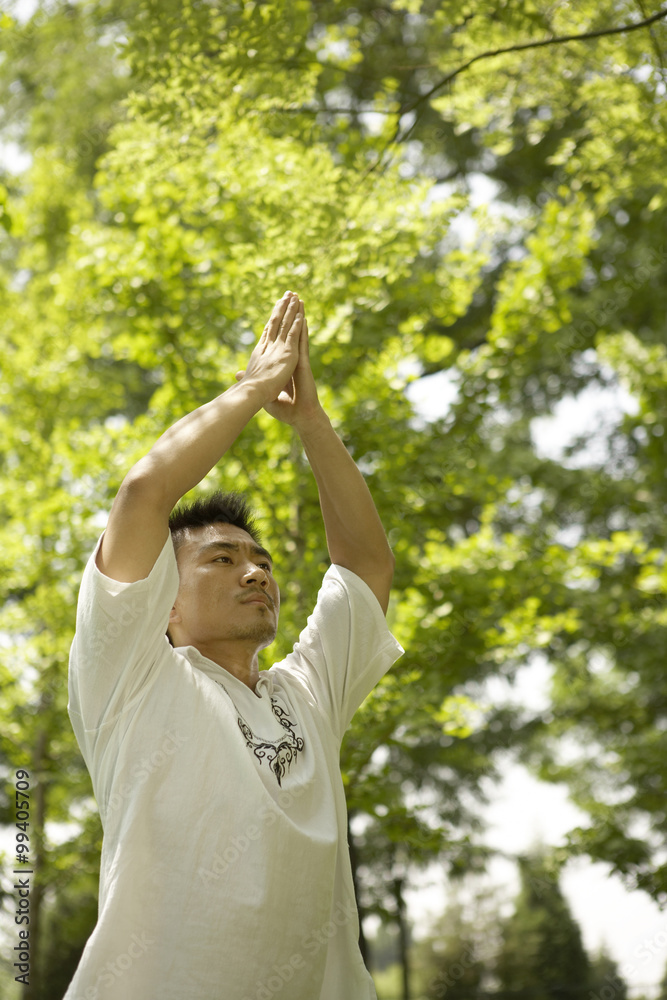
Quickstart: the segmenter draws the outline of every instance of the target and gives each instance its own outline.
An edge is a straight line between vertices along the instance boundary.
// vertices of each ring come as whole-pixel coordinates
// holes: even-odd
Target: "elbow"
[[[119,497],[132,502],[139,502],[162,512],[170,513],[176,501],[172,501],[162,477],[156,469],[149,456],[145,456],[132,467],[125,477],[119,490]]]
[[[388,548],[383,560],[380,562],[376,563],[375,572],[377,576],[381,579],[385,588],[389,591],[392,585],[395,571],[396,560],[392,550]]]

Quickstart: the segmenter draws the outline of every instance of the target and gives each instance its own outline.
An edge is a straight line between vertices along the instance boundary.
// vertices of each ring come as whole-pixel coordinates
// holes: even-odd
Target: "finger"
[[[236,373],[235,377],[237,381],[241,380],[245,374],[245,370],[241,370]]]
[[[283,317],[279,332],[281,339],[286,341],[291,331],[296,318],[299,314],[301,308],[301,304],[297,295],[293,297],[288,306]]]
[[[281,324],[292,301],[292,292],[286,292],[282,299],[278,300],[273,310],[264,332],[266,333],[268,339],[275,340],[281,331]]]
[[[309,366],[308,335],[307,322],[305,318],[305,314],[302,313],[302,320],[299,333],[298,352],[298,365],[303,366]]]
[[[301,333],[304,316],[303,305],[299,300],[295,314],[291,318],[291,323],[289,313],[285,316],[284,337],[287,346],[291,346],[296,338],[296,345],[298,349],[299,338]],[[287,324],[289,321],[289,327]]]

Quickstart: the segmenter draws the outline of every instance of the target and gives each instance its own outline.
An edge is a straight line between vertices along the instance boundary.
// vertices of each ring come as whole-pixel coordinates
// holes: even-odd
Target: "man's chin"
[[[277,628],[273,628],[267,636],[262,642],[262,644],[257,648],[263,649],[268,647],[274,642],[277,635]]]
[[[275,640],[277,633],[277,625],[267,622],[259,622],[251,626],[236,630],[230,635],[226,637],[235,640],[252,641],[257,643],[257,649],[262,649],[267,647]]]

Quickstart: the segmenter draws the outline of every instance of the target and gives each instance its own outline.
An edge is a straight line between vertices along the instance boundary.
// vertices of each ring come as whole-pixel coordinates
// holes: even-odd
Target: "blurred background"
[[[277,297],[294,288],[307,304],[313,367],[326,410],[369,483],[398,562],[388,623],[406,651],[356,714],[341,751],[363,954],[382,1000],[468,1000],[483,996],[596,1000],[667,999],[667,716],[665,568],[667,372],[667,8],[652,0],[389,0],[348,5],[332,0],[82,0],[4,1],[0,13],[0,798],[0,1000],[61,1000],[96,920],[101,828],[89,778],[67,717],[67,662],[80,577],[124,474],[170,423],[233,384]],[[201,486],[243,489],[260,513],[268,547],[280,552],[281,630],[262,667],[286,655],[306,620],[328,562],[314,480],[291,430],[261,413]],[[17,814],[14,793],[17,768],[30,774],[31,985],[15,983]]]

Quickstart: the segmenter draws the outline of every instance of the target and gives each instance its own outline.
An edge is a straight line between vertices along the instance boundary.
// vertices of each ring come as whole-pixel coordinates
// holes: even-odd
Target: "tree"
[[[503,923],[501,948],[496,958],[494,971],[501,991],[509,995],[526,995],[543,1000],[576,997],[588,997],[591,979],[591,965],[583,946],[580,930],[559,887],[557,875],[545,854],[536,852],[519,860],[521,887],[515,902],[515,912]]]
[[[357,837],[359,898],[369,908],[392,905],[386,887],[439,853],[450,868],[479,864],[474,804],[512,746],[546,779],[569,780],[592,825],[572,838],[572,848],[607,859],[659,899],[666,876],[656,859],[664,842],[662,643],[665,364],[662,324],[665,309],[663,20],[618,33],[661,12],[649,2],[429,4],[247,3],[216,5],[101,1],[41,8],[23,28],[2,16],[2,134],[19,136],[33,162],[21,176],[0,175],[0,283],[3,352],[0,463],[0,629],[12,639],[3,668],[1,760],[6,776],[18,765],[32,768],[39,791],[34,833],[43,905],[69,909],[76,894],[87,901],[101,838],[91,788],[66,718],[66,664],[80,573],[124,472],[167,423],[229,382],[264,320],[265,304],[298,279],[305,284],[314,337],[313,359],[324,401],[378,500],[398,561],[391,623],[408,653],[370,698],[348,734],[341,759],[352,813],[365,825]],[[326,564],[315,491],[289,433],[260,418],[243,434],[223,474],[259,498],[274,544],[285,548],[284,577],[290,601],[275,655],[292,645]],[[583,437],[558,461],[536,453],[530,425],[569,393],[622,380],[640,402],[639,412],[608,434],[609,459],[582,462]],[[554,711],[538,717],[481,702],[484,681],[497,673],[511,679],[537,649],[555,666]],[[404,391],[411,381],[447,371],[459,392],[445,419],[419,422]],[[479,172],[497,184],[504,215],[476,214],[479,235],[466,247],[450,224],[465,208],[468,179]],[[605,797],[593,751],[566,768],[554,752],[566,732],[608,755]],[[48,832],[51,821],[73,822],[72,838],[58,845]],[[635,815],[649,819],[653,836],[642,843],[631,832]],[[457,706],[468,705],[472,722],[457,729]],[[81,879],[71,880],[72,858],[81,854]],[[564,43],[553,39],[592,33],[598,37]],[[621,779],[635,797],[619,801]],[[513,45],[511,54],[476,56]]]
[[[481,995],[488,980],[488,956],[482,953],[484,938],[493,933],[492,926],[477,907],[473,920],[466,916],[463,905],[458,901],[450,905],[425,939],[420,942],[415,957],[415,963],[420,972],[426,997],[430,1000],[440,1000],[445,996],[450,1000],[467,1000],[472,996]]]
[[[96,878],[101,833],[89,782],[66,718],[66,667],[78,578],[123,473],[160,430],[193,404],[193,381],[200,401],[217,392],[249,351],[250,328],[264,318],[256,284],[258,276],[280,288],[300,272],[320,300],[320,370],[332,373],[321,381],[328,410],[339,425],[351,426],[357,448],[377,448],[383,433],[358,406],[357,391],[390,421],[395,449],[410,431],[411,406],[392,391],[387,375],[400,358],[390,335],[371,326],[349,346],[361,309],[348,307],[358,299],[366,311],[412,266],[414,291],[423,297],[447,260],[437,251],[452,210],[441,203],[425,215],[419,211],[424,191],[393,172],[379,183],[379,203],[364,204],[351,173],[336,166],[324,145],[312,150],[297,138],[273,136],[263,119],[247,122],[221,68],[213,128],[225,135],[224,149],[215,140],[210,121],[193,109],[157,124],[154,113],[164,99],[158,80],[144,116],[135,92],[129,121],[108,132],[109,152],[96,160],[92,187],[61,139],[34,149],[26,190],[11,184],[11,265],[4,282],[5,346],[13,374],[12,396],[3,407],[4,627],[12,637],[2,713],[13,722],[4,730],[3,761],[6,772],[19,765],[30,768],[40,806],[31,827],[37,874],[33,905],[33,996],[45,995],[59,984],[52,968],[64,928],[69,936],[68,966],[75,963],[93,919],[88,893]],[[269,523],[269,541],[285,549],[284,578],[292,583],[293,613],[284,617],[276,657],[290,648],[320,580],[325,557],[315,488],[288,432],[260,417],[224,466],[237,487],[252,489]],[[461,288],[451,291],[451,316],[464,306],[457,298],[478,265],[475,256],[460,261],[454,253]],[[70,839],[58,845],[49,838],[47,822],[60,819],[77,823]],[[341,309],[337,288],[355,288],[347,308]],[[266,198],[267,160],[272,166],[273,197]],[[84,900],[86,920],[77,923],[70,916]],[[30,274],[24,288],[14,284],[15,270]],[[359,232],[346,236],[347,218],[356,220]],[[280,34],[267,36],[278,54]],[[18,485],[12,473],[20,464],[23,479]],[[187,127],[189,149],[178,148]],[[272,87],[281,88],[279,74],[272,74]],[[76,855],[78,879],[69,873]]]
[[[590,1000],[628,1000],[628,985],[620,974],[618,965],[604,948],[594,957],[591,967],[591,995]]]

